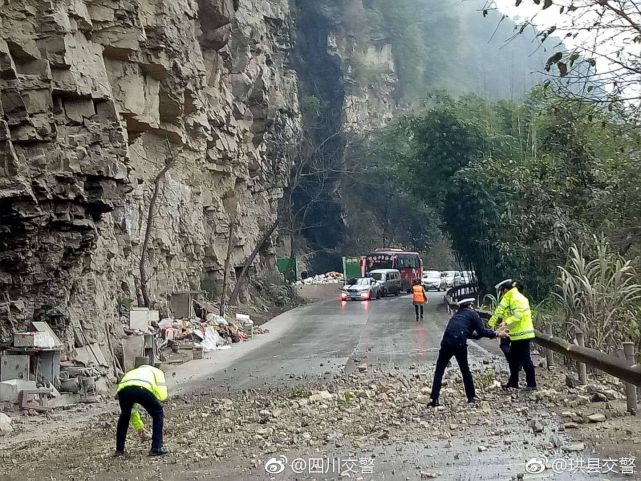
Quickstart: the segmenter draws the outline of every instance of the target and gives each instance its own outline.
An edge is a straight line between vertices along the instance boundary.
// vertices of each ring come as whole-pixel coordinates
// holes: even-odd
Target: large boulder
[[[0,436],[3,436],[9,434],[13,432],[13,428],[11,424],[12,422],[10,417],[3,413],[0,413]]]

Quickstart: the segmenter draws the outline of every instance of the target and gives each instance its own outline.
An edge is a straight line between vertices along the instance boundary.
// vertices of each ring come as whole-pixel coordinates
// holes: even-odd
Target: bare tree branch
[[[150,201],[144,238],[141,250],[141,254],[139,267],[140,281],[140,288],[143,301],[145,307],[150,307],[150,301],[148,289],[148,276],[146,270],[146,263],[156,209],[156,206],[160,188],[165,178],[166,173],[175,165],[176,161],[169,139],[166,136],[166,140],[169,156],[165,161],[165,165],[159,172],[154,179],[154,189]]]

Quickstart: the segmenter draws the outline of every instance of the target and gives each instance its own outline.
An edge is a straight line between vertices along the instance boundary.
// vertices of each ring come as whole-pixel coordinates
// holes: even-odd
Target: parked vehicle
[[[399,295],[402,289],[401,276],[400,272],[396,269],[377,269],[369,272],[369,276],[376,280],[380,284],[381,292],[381,296],[384,297],[390,295]]]
[[[447,289],[461,285],[464,283],[462,275],[459,271],[444,271],[441,275],[445,285],[446,290]]]
[[[364,257],[364,272],[368,274],[374,270],[387,269],[394,269],[400,272],[402,288],[410,292],[414,281],[422,278],[422,260],[418,253],[414,252],[406,252],[401,249],[391,248],[380,248]]]
[[[364,300],[379,299],[382,293],[381,284],[373,278],[369,277],[365,278],[358,278],[352,279],[341,289],[341,300]]]
[[[474,271],[463,271],[461,272],[463,285],[475,284],[477,281],[476,276]]]
[[[445,289],[445,284],[442,279],[440,271],[429,270],[423,272],[422,283],[426,291],[433,290],[440,291]]]

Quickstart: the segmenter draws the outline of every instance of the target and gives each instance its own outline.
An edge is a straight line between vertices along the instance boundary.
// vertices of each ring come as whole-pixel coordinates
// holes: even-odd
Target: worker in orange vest
[[[412,291],[412,299],[415,310],[416,316],[416,321],[419,322],[419,307],[420,309],[420,319],[423,319],[424,310],[424,306],[427,302],[427,296],[424,287],[419,279],[415,279],[413,282]]]

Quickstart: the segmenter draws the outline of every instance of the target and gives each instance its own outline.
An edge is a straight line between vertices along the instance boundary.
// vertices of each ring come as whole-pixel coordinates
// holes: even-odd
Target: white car
[[[423,272],[422,283],[426,291],[433,290],[439,291],[444,290],[445,286],[442,280],[441,273],[440,271],[429,270]]]
[[[463,284],[463,279],[459,271],[443,271],[441,276],[447,289],[458,286]]]
[[[381,286],[379,282],[372,278],[366,277],[368,278],[356,278],[352,280],[341,289],[341,301],[352,300],[370,300],[375,298],[378,299],[381,297]]]

